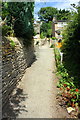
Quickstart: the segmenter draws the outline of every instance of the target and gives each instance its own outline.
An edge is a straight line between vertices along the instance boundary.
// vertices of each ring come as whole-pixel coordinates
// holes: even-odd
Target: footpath
[[[57,90],[56,85],[57,81],[55,73],[55,59],[53,49],[48,47],[50,46],[48,44],[47,42],[45,45],[40,47],[39,46],[35,47],[37,48],[35,53],[37,56],[36,61],[28,68],[27,68],[25,73],[17,88],[13,93],[13,98],[11,98],[11,103],[13,107],[13,112],[10,111],[12,110],[8,111],[9,117],[10,116],[18,118],[67,118],[67,112],[62,108],[59,105],[56,98],[57,92]],[[10,115],[11,113],[13,114],[11,115]],[[10,114],[9,113],[10,112]]]

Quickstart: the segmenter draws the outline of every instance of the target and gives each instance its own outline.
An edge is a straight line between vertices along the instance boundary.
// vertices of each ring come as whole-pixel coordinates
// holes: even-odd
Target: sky
[[[80,0],[35,0],[35,4],[34,13],[34,17],[37,21],[38,19],[38,14],[37,14],[40,9],[40,8],[45,7],[54,7],[60,9],[68,9],[68,11],[71,7],[72,8],[70,4],[74,4],[73,3],[77,4],[79,1]]]

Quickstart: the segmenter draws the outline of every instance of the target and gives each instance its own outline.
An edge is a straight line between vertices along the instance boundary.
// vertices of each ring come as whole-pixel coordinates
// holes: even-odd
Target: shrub
[[[10,40],[10,46],[13,48],[15,48],[16,44],[13,40]]]
[[[9,36],[7,35],[11,36],[9,35],[13,34],[13,31],[11,27],[6,25],[3,25],[2,28],[2,35],[5,36]]]
[[[40,34],[40,38],[42,39],[46,37],[45,36],[43,32]]]
[[[57,38],[56,37],[52,37],[52,40],[56,40]]]

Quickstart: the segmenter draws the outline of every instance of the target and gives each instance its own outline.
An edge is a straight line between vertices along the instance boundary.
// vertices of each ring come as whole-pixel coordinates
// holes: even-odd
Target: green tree
[[[51,25],[52,27],[52,22],[51,21],[47,22],[49,23],[43,22],[41,26],[40,31],[43,35],[44,37],[51,36],[52,32],[52,30]]]
[[[57,17],[58,20],[68,20],[71,14],[72,13],[68,10],[62,9],[64,10],[59,9],[61,10],[58,10]]]
[[[51,7],[44,7],[43,9],[42,7],[38,13],[39,19],[44,22],[42,23],[41,28],[41,36],[45,36],[43,37],[47,36],[51,36],[52,32],[52,26],[51,28],[52,25],[50,21],[52,21],[52,20],[55,15],[57,19],[60,20],[68,20],[69,19],[71,15],[70,11],[64,9],[62,10],[60,9],[59,11],[57,8]]]
[[[57,20],[68,20],[71,14],[72,13],[68,10],[64,10],[66,9],[60,10],[62,9],[58,10],[57,8],[51,7],[44,7],[43,9],[42,7],[38,13],[39,19],[42,21],[47,21],[45,22],[52,21],[53,17],[56,16],[57,18]]]
[[[43,9],[42,7],[38,13],[39,19],[42,21],[46,21],[47,22],[52,21],[54,14],[55,16],[58,12],[57,8],[51,7],[44,7]]]
[[[14,32],[16,35],[16,36],[20,37],[27,38],[31,39],[33,35],[33,18],[34,4],[33,2],[5,2],[7,3],[3,3],[2,6],[2,19],[4,20],[6,17],[6,23],[9,27],[10,25],[14,31]]]

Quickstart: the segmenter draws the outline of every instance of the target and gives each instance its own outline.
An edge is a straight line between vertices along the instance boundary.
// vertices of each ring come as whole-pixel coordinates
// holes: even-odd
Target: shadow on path
[[[10,45],[10,41],[8,39],[4,38],[3,37],[3,41],[2,46],[4,49],[3,53],[4,51],[3,58],[5,58],[1,60],[3,60],[2,77],[3,78],[2,89],[2,103],[3,107],[2,111],[3,117],[8,117],[12,116],[14,118],[18,117],[16,116],[21,112],[19,111],[23,111],[27,112],[27,109],[26,111],[25,106],[21,106],[21,102],[25,101],[26,97],[27,99],[27,95],[23,94],[23,89],[17,88],[17,84],[19,83],[23,76],[25,72],[28,67],[32,67],[30,66],[37,60],[34,52],[34,47],[31,47],[31,45],[28,49],[25,45],[24,47],[23,44],[22,39],[18,38],[16,38],[17,40],[17,46],[18,50],[17,50],[14,48],[13,50]],[[16,90],[15,94],[12,94],[12,91]],[[7,55],[5,51],[7,51],[8,54]],[[20,47],[19,45],[20,42]]]
[[[23,89],[17,88],[15,93],[12,95],[7,104],[5,108],[4,110],[3,108],[3,112],[4,116],[3,114],[3,119],[1,120],[4,120],[4,118],[7,119],[9,119],[16,118],[21,111],[23,111],[27,113],[29,111],[26,110],[26,106],[24,105],[23,107],[20,103],[23,101],[26,101],[24,100],[28,98],[28,94],[23,94]]]

